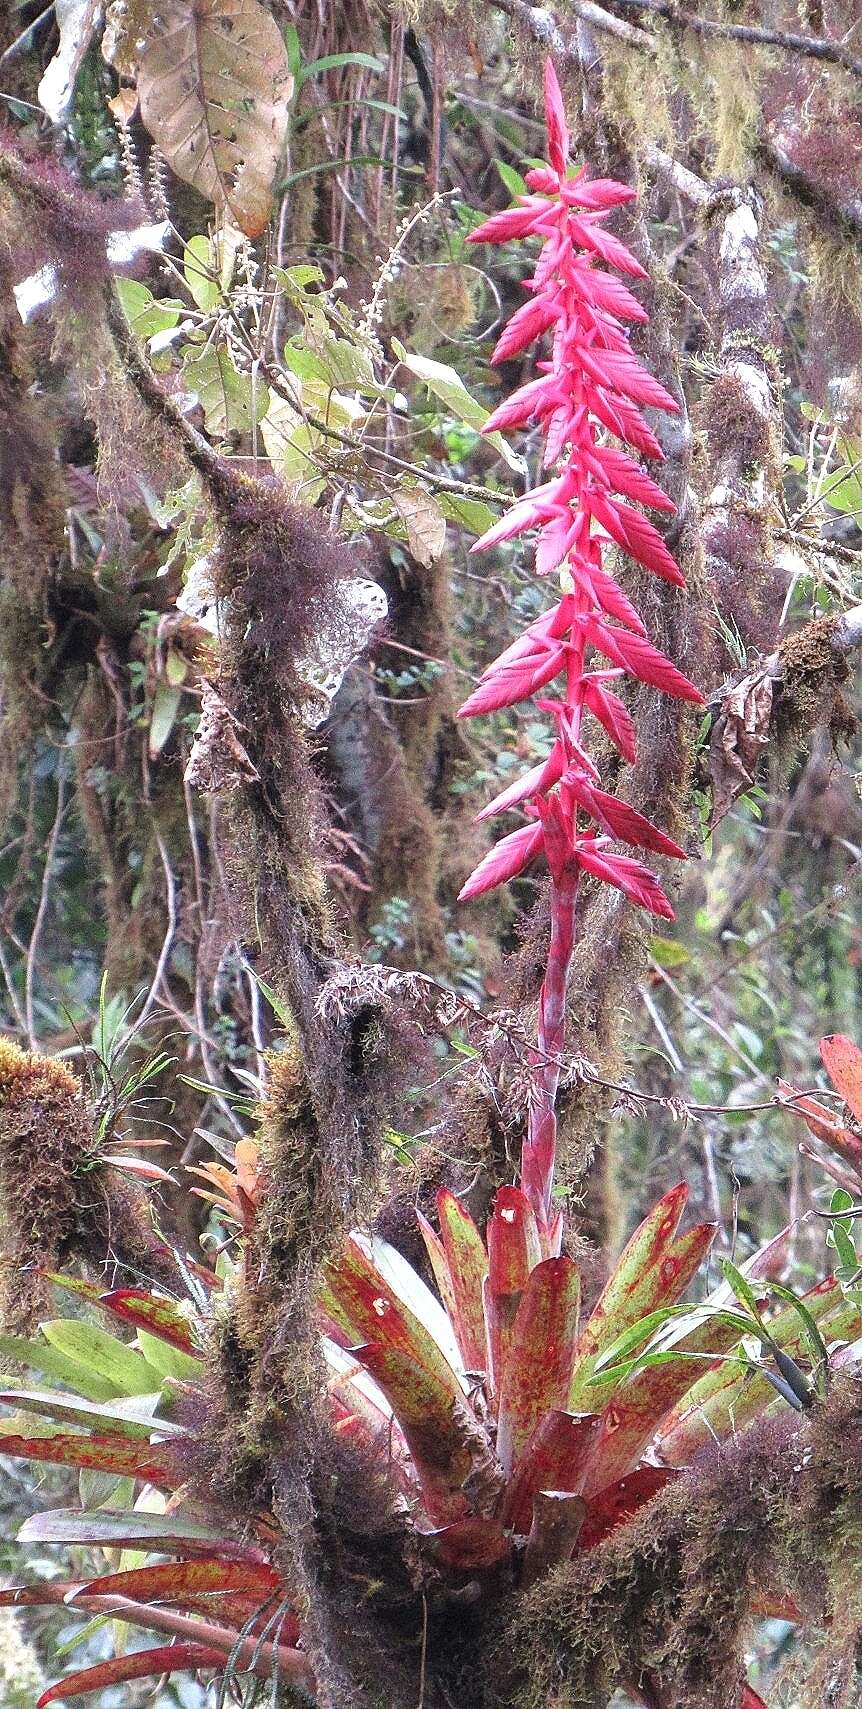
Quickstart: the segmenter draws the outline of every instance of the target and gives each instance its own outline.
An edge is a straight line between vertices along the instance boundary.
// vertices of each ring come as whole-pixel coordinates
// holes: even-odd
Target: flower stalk
[[[479,819],[520,808],[527,822],[497,842],[460,891],[464,901],[517,876],[539,853],[545,856],[551,876],[551,938],[540,999],[534,1089],[521,1163],[522,1187],[538,1220],[545,1252],[558,1252],[562,1220],[553,1210],[557,1094],[565,1032],[567,986],[576,937],[576,905],[581,874],[612,884],[634,904],[664,918],[674,917],[670,901],[653,873],[639,859],[615,851],[617,841],[682,860],[686,851],[627,803],[606,791],[581,734],[585,710],[600,723],[626,763],[636,760],[636,730],[614,684],[627,675],[694,704],[703,702],[699,690],[650,642],[643,620],[605,560],[609,549],[627,554],[652,573],[683,589],[684,576],[657,529],[638,506],[673,514],[674,504],[628,451],[609,443],[609,436],[656,462],[663,454],[642,407],[677,413],[679,405],[632,353],[626,323],[644,323],[649,317],[617,273],[644,279],[646,270],[604,224],[613,209],[635,197],[629,186],[570,169],[568,132],[557,74],[549,60],[545,72],[548,163],[527,173],[529,192],[469,235],[473,243],[539,238],[542,245],[525,304],[512,315],[497,344],[492,361],[506,362],[546,333],[552,333],[551,359],[537,361],[538,373],[491,413],[483,432],[512,432],[538,421],[544,438],[543,466],[555,471],[486,532],[472,550],[485,550],[537,528],[536,569],[539,576],[558,574],[562,597],[487,669],[458,716],[473,716],[509,707],[559,682],[562,695],[537,701],[557,731],[549,757],[484,807]]]

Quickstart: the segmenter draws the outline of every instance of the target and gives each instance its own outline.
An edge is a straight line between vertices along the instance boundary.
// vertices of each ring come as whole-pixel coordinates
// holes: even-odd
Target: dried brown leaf
[[[771,673],[762,666],[740,679],[724,696],[712,732],[710,752],[710,771],[713,789],[712,824],[717,823],[731,807],[734,801],[753,786],[759,755],[768,742],[775,682]]]
[[[228,707],[210,683],[204,681],[201,716],[184,777],[189,787],[208,793],[231,791],[249,783],[259,781],[259,773],[250,758],[238,734],[240,726]]]
[[[261,235],[272,211],[274,182],[285,144],[293,83],[284,42],[270,13],[256,0],[166,0],[158,8],[141,57],[138,84],[143,123],[179,178],[194,186],[250,238]]]

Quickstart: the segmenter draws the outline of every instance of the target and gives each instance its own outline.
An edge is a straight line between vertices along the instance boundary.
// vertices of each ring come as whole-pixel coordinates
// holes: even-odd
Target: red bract
[[[574,939],[574,909],[580,872],[616,886],[633,904],[670,919],[672,908],[657,878],[638,861],[613,851],[611,838],[684,859],[683,849],[635,810],[599,787],[599,776],[581,741],[584,709],[598,719],[627,762],[636,759],[635,728],[622,701],[605,683],[624,673],[678,698],[701,703],[700,691],[649,641],[642,618],[603,560],[606,547],[614,545],[656,576],[684,588],[684,577],[656,527],[630,501],[671,513],[675,505],[627,452],[599,441],[607,431],[645,456],[663,455],[640,406],[676,412],[677,402],[633,355],[624,323],[648,318],[628,288],[601,265],[643,278],[645,270],[604,224],[611,210],[635,196],[623,183],[568,174],[569,139],[560,87],[550,60],[545,70],[548,164],[528,172],[529,193],[471,233],[471,242],[502,242],[537,236],[543,243],[525,303],[505,327],[491,360],[501,363],[552,331],[551,357],[488,418],[484,431],[508,431],[539,423],[545,440],[544,465],[558,472],[512,507],[472,548],[481,551],[536,529],[536,569],[541,576],[559,571],[564,597],[490,666],[458,715],[473,716],[509,707],[560,680],[563,698],[543,703],[557,724],[551,756],[491,802],[479,817],[520,807],[531,822],[498,842],[462,887],[464,901],[518,875],[538,853],[545,855],[552,877],[552,940],[541,1000],[534,1100],[522,1164],[522,1180],[548,1254],[555,1250],[551,1206],[556,1129],[554,1110],[563,1040],[566,986]],[[586,668],[590,650],[611,661],[611,671]],[[580,816],[596,822],[599,832],[581,827]]]

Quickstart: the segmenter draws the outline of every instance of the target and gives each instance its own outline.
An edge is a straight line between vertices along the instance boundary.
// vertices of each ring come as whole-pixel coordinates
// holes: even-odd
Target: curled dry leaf
[[[711,823],[716,824],[743,793],[752,786],[760,753],[768,742],[774,691],[774,676],[764,664],[732,686],[723,698],[712,731],[710,751],[710,772],[713,789],[713,809]]]
[[[271,213],[274,184],[286,137],[289,101],[294,87],[285,47],[273,18],[257,0],[165,0],[157,9],[141,56],[138,83],[143,123],[177,175],[229,215],[244,234],[254,239],[264,231]]]
[[[259,781],[259,774],[238,735],[240,726],[229,708],[210,683],[204,681],[201,716],[185,773],[185,779],[189,786],[205,792],[217,793],[235,789],[250,782]]]
[[[59,35],[59,45],[40,81],[38,88],[38,98],[48,117],[57,125],[62,122],[71,103],[78,74],[88,51],[101,9],[99,0],[55,0],[55,12]]]

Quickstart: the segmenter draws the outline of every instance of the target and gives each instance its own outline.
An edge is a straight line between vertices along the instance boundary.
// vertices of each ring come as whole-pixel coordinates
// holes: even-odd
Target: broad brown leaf
[[[257,0],[167,0],[158,8],[141,57],[138,84],[143,123],[177,175],[214,203],[250,238],[258,237],[266,227],[272,208],[274,182],[285,141],[293,83],[285,47],[274,20]]]

